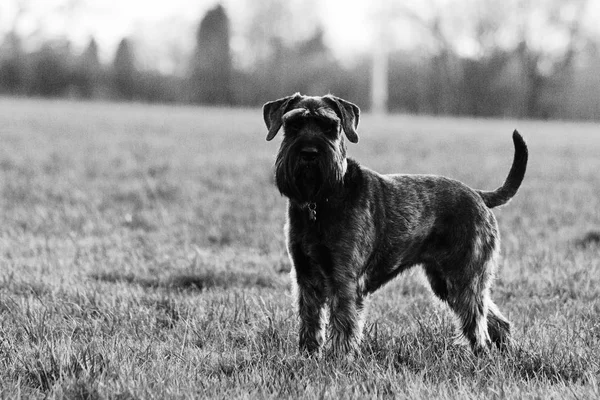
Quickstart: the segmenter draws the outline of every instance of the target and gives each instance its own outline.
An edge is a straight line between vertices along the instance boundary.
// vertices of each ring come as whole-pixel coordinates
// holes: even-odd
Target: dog
[[[367,297],[402,272],[416,265],[422,266],[434,294],[451,308],[457,317],[457,338],[467,342],[474,353],[486,352],[494,345],[504,350],[511,343],[510,324],[490,298],[490,286],[497,268],[500,239],[497,221],[491,209],[506,203],[515,195],[524,178],[528,156],[527,145],[516,129],[513,136],[515,151],[512,167],[504,184],[495,191],[474,190],[457,180],[431,175],[378,174],[347,157],[345,140],[358,143],[359,106],[332,95],[318,97],[296,94],[267,103],[263,107],[263,117],[268,130],[267,141],[271,141],[282,127],[284,134],[275,163],[275,183],[281,194],[288,198],[287,216],[285,230],[287,250],[292,264],[292,278],[299,316],[299,350],[310,354],[318,352],[326,340],[332,353],[340,355],[356,352],[360,343]],[[323,334],[327,318],[329,325],[327,337]]]

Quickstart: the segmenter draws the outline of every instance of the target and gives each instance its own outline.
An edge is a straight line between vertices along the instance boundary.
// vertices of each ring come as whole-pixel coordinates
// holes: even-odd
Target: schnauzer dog
[[[342,354],[357,349],[360,342],[366,300],[369,295],[400,273],[415,265],[422,265],[435,295],[450,306],[456,315],[458,337],[466,340],[475,353],[486,351],[493,344],[504,349],[510,342],[510,324],[490,298],[490,287],[497,265],[500,238],[496,219],[490,209],[506,203],[515,195],[524,177],[528,155],[526,144],[517,130],[512,134],[515,150],[513,163],[505,183],[495,191],[475,190],[456,180],[434,175],[382,175],[362,166],[346,156],[344,133],[349,142],[358,143],[357,129],[360,110],[356,105],[335,96],[311,97],[297,94],[264,104],[263,113],[270,142],[283,126],[284,135],[275,163],[276,184],[280,192],[289,199],[285,232],[300,320],[299,349],[311,353],[318,351],[324,341],[324,325],[328,315],[329,328],[327,338],[333,354]]]

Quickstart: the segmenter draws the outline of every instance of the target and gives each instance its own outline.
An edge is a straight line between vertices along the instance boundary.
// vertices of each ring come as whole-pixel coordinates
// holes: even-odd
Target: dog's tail
[[[515,150],[513,163],[506,180],[503,185],[494,191],[477,191],[482,198],[487,207],[492,208],[505,204],[515,195],[521,184],[525,175],[528,158],[528,151],[527,146],[524,140],[516,129],[513,133],[513,139]]]

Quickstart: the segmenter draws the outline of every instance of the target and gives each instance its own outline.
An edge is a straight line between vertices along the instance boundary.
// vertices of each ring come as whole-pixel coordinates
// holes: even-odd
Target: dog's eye
[[[296,126],[286,126],[285,129],[285,133],[288,134],[296,134],[300,131],[300,127]]]
[[[337,135],[338,131],[338,127],[335,125],[331,126],[328,126],[323,128],[324,133],[329,136],[333,136]]]
[[[330,136],[334,136],[336,135],[338,130],[338,126],[335,122],[328,119],[321,119],[317,121],[319,128],[325,135]]]
[[[290,121],[285,123],[285,127],[284,128],[286,132],[297,132],[301,130],[303,126],[303,124],[299,121]]]

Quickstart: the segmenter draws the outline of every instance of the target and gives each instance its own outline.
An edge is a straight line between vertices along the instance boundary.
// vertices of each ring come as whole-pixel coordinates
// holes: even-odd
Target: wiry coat
[[[434,293],[452,308],[459,320],[458,330],[476,352],[487,348],[492,342],[502,347],[510,342],[509,324],[489,297],[489,287],[495,271],[500,238],[496,220],[490,208],[504,203],[514,196],[524,176],[527,159],[527,148],[520,135],[514,132],[515,158],[507,182],[493,193],[474,190],[456,180],[433,175],[383,175],[361,166],[355,161],[347,158],[342,130],[352,142],[357,142],[358,106],[333,96],[315,97],[301,96],[297,94],[265,105],[264,114],[269,131],[269,141],[284,124],[285,136],[276,160],[276,182],[279,189],[289,200],[286,230],[288,252],[292,261],[300,318],[299,346],[310,352],[317,350],[323,342],[323,317],[325,308],[329,309],[329,338],[334,352],[343,353],[357,346],[360,339],[366,297],[404,270],[419,264],[423,266]]]

